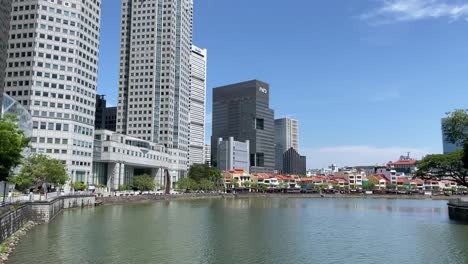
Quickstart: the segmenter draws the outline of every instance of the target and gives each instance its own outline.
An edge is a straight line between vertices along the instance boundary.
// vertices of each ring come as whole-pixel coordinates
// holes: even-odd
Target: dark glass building
[[[106,101],[104,95],[97,95],[96,98],[95,124],[95,129],[104,129],[114,131],[116,131],[116,125],[117,107],[107,107]]]
[[[287,174],[302,175],[306,175],[306,156],[301,156],[295,149],[291,147],[290,149],[286,151],[283,155],[283,172],[281,173]]]
[[[275,165],[274,128],[274,111],[269,108],[269,99],[270,89],[267,83],[255,80],[214,88],[213,93],[213,113],[211,147],[212,165],[216,166],[217,141],[219,137],[227,141],[231,136],[236,141],[244,142],[249,139],[250,145],[250,159],[251,173],[259,173],[264,172],[273,173]]]

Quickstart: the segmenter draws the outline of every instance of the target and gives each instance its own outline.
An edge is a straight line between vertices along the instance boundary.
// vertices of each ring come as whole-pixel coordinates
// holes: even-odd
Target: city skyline
[[[275,117],[290,117],[301,121],[301,154],[308,156],[308,167],[316,168],[335,163],[341,166],[382,163],[392,160],[409,151],[418,158],[427,153],[442,153],[442,135],[440,129],[440,119],[449,111],[467,106],[464,99],[468,94],[466,87],[468,83],[464,71],[468,67],[467,52],[468,38],[460,34],[468,24],[464,19],[467,15],[452,16],[447,10],[465,6],[466,1],[448,4],[445,11],[435,16],[430,14],[442,1],[417,1],[425,4],[421,6],[414,5],[401,10],[393,10],[391,4],[399,1],[361,1],[357,3],[329,1],[299,1],[304,9],[265,1],[242,1],[235,4],[221,1],[194,1],[194,44],[210,50],[207,90],[207,102],[211,101],[213,87],[250,79],[262,79],[270,84],[272,93],[271,106],[275,111]],[[106,48],[102,53],[99,87],[108,89],[116,84],[115,58],[114,40],[119,34],[118,30],[105,25],[112,24],[119,11],[115,11],[111,1],[103,0],[103,44]],[[115,96],[111,90],[105,90],[110,102]],[[207,104],[207,121],[211,119],[211,105]],[[288,32],[287,39],[277,37],[280,31]],[[423,8],[427,12],[418,17],[414,15]],[[266,10],[269,15],[262,15],[254,10]],[[282,16],[288,19],[278,21],[273,18]],[[262,62],[250,63],[252,57]],[[237,20],[241,12],[243,20]],[[212,131],[207,124],[207,131]]]

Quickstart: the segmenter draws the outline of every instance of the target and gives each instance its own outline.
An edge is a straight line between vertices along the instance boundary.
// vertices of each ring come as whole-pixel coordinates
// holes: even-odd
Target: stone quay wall
[[[116,196],[100,197],[96,198],[96,202],[103,205],[110,204],[138,203],[139,202],[164,201],[171,200],[190,200],[212,198],[231,198],[235,197],[231,194],[217,194],[219,193],[207,194],[188,193],[186,194],[160,195],[128,195]]]
[[[0,217],[0,244],[13,234],[30,221],[32,213],[30,205],[26,205],[13,206],[9,207],[7,212],[3,213]]]
[[[450,200],[448,204],[449,218],[453,220],[459,221],[468,222],[468,199],[464,198],[460,199],[454,199]]]
[[[32,221],[38,224],[47,223],[60,213],[64,209],[89,206],[95,206],[95,196],[83,195],[81,196],[60,196],[48,201],[32,202],[28,202],[16,205],[7,205],[1,208],[3,212],[0,216],[0,244],[13,234],[30,221]]]
[[[75,208],[80,207],[95,206],[95,196],[82,195],[84,196],[61,196],[49,201],[34,202],[30,203],[32,213],[30,221],[31,220],[37,223],[48,223],[64,209]]]

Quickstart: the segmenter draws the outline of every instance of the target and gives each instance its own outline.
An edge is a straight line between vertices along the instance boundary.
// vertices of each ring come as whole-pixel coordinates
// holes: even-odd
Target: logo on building
[[[265,94],[267,94],[268,90],[266,88],[260,87],[259,86],[259,91]]]

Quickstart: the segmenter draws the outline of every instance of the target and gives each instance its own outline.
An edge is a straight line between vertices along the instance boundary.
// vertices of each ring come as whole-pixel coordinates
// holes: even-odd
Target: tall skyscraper
[[[275,142],[276,164],[275,169],[281,171],[283,170],[283,154],[292,147],[299,153],[299,141],[298,124],[298,120],[287,118],[275,119]]]
[[[91,172],[93,148],[95,99],[96,90],[100,28],[101,0],[86,1],[78,0],[56,1],[46,1],[33,0],[29,1],[16,1],[12,2],[5,86],[5,91],[28,109],[32,115],[33,123],[32,145],[31,152],[44,153],[64,161],[67,167],[72,182],[80,181],[87,183]]]
[[[97,95],[96,99],[95,122],[95,128],[96,130],[100,130],[104,129],[116,132],[116,123],[117,107],[107,107],[107,102],[104,95]]]
[[[0,109],[2,109],[3,96],[5,83],[5,71],[7,63],[8,52],[8,44],[10,24],[10,16],[12,8],[12,0],[0,0]],[[2,114],[0,110],[0,118]]]
[[[196,164],[204,164],[205,127],[206,97],[206,78],[207,56],[207,50],[192,46],[191,59],[191,77],[190,100],[190,132],[189,143],[190,141],[189,150],[189,165]]]
[[[192,18],[193,0],[122,0],[120,67],[117,124],[117,132],[163,145],[168,148],[173,158],[172,164],[178,165],[177,174],[186,173],[188,162],[189,140],[190,68],[190,62],[192,42]]]
[[[256,80],[249,81],[216,88],[213,90],[213,116],[211,146],[212,161],[216,163],[217,147],[217,140],[220,138],[227,141],[231,136],[236,141],[244,142],[249,140],[249,144],[251,173],[273,172],[275,165],[274,140],[274,111],[269,108],[269,99],[270,89],[267,83]]]
[[[211,166],[211,145],[207,144],[205,144],[204,147],[204,163],[208,165],[209,166]]]

